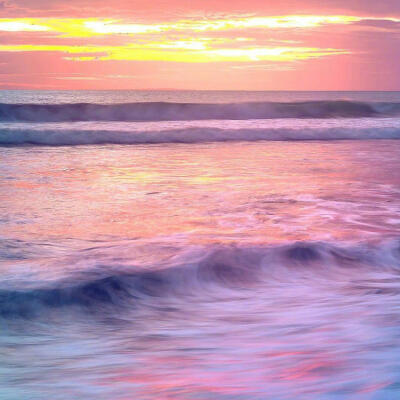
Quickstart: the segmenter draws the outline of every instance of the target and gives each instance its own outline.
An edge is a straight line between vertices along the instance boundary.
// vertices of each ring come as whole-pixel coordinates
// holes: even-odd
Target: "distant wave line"
[[[0,103],[0,122],[60,122],[83,121],[178,121],[201,120],[237,120],[283,118],[338,118],[383,117],[400,115],[400,103],[381,102],[377,103],[346,101],[308,101],[306,102],[270,102],[220,103],[213,104],[191,103],[149,102],[112,104],[93,104],[89,103],[59,104],[14,104]]]

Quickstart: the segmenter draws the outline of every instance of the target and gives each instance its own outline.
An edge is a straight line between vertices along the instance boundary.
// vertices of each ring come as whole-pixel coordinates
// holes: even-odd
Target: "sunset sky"
[[[400,90],[400,0],[190,0],[136,0],[0,0],[0,89],[182,89],[253,90]]]

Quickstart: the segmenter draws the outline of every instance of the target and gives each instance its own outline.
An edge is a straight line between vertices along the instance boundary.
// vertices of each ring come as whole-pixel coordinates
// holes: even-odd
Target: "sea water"
[[[0,99],[0,400],[80,399],[121,400],[133,399],[338,400],[350,399],[392,400],[400,398],[400,115],[400,92],[186,92],[104,91],[82,92],[2,91]]]

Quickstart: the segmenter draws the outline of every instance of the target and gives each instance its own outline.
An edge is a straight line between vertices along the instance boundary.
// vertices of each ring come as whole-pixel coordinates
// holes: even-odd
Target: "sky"
[[[400,0],[142,0],[0,0],[0,89],[148,89],[217,90],[400,90]]]

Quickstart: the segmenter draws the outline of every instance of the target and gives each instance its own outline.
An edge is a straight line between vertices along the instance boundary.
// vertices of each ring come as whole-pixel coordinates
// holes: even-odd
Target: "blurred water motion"
[[[0,147],[0,356],[0,400],[80,399],[121,400],[133,399],[336,400],[398,400],[400,391],[400,173],[400,142],[396,140],[361,140],[353,141],[243,142],[180,144],[104,145],[49,147]],[[337,125],[350,123],[336,120]]]
[[[140,147],[100,146],[81,148],[2,148],[1,185],[2,228],[0,301],[1,330],[1,399],[42,399],[44,394],[56,399],[86,398],[107,399],[266,399],[396,399],[400,369],[398,354],[400,242],[396,238],[399,232],[399,185],[400,143],[381,141],[377,142],[208,144]]]

